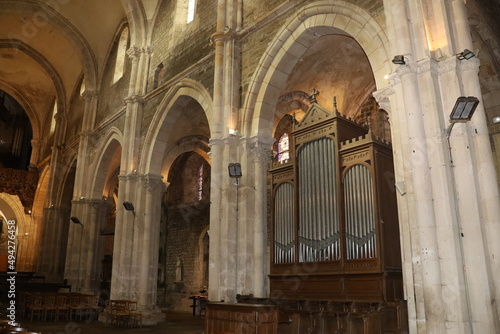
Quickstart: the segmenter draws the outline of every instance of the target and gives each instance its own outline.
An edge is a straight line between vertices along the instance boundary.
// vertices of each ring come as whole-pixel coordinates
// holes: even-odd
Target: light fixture
[[[450,124],[448,127],[446,135],[447,135],[447,139],[451,165],[453,168],[453,161],[450,140],[451,132],[454,124],[467,122],[471,119],[474,112],[476,108],[479,103],[479,99],[475,97],[471,96],[467,97],[462,96],[457,99],[455,104],[449,117]]]
[[[464,51],[457,54],[456,57],[460,60],[468,60],[476,56],[475,55],[471,50],[465,49]]]
[[[231,163],[228,165],[229,175],[232,178],[239,178],[242,176],[242,172],[240,163]]]
[[[73,223],[81,225],[83,228],[83,225],[79,219],[76,217],[74,216],[70,218]]]
[[[450,123],[465,122],[470,120],[479,102],[478,98],[471,96],[467,97],[461,96],[457,100],[450,115]]]
[[[402,65],[406,64],[405,60],[403,55],[396,55],[392,60],[393,63],[397,65]]]
[[[500,123],[500,116],[497,116],[492,119],[493,124],[497,124]]]
[[[123,203],[123,204],[126,210],[129,211],[134,211],[134,207],[132,203],[130,202],[126,202],[128,201],[124,202]]]

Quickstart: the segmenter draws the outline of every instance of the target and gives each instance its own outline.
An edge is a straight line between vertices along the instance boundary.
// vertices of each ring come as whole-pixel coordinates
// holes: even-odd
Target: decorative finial
[[[317,103],[316,96],[317,95],[320,93],[316,88],[312,88],[312,92],[309,96],[310,103]]]

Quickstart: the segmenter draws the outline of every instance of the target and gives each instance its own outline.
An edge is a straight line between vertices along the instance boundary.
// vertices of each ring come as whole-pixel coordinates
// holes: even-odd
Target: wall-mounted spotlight
[[[473,52],[467,49],[464,50],[464,51],[457,54],[456,57],[460,60],[468,60],[476,56]]]
[[[500,116],[497,116],[492,119],[493,124],[497,124],[500,123]]]
[[[392,60],[393,63],[397,65],[402,65],[406,64],[406,63],[405,59],[403,55],[396,55]]]
[[[232,178],[240,178],[242,175],[242,171],[240,163],[230,163],[228,166],[229,176]]]
[[[452,129],[455,123],[461,123],[468,122],[472,117],[475,110],[479,103],[479,99],[475,97],[471,96],[467,97],[461,96],[457,100],[450,114],[449,119],[450,124],[447,130],[447,137],[449,152],[450,156],[451,166],[453,166],[453,159],[451,153],[450,137]]]
[[[238,186],[239,184],[239,179],[242,175],[241,163],[230,163],[228,166],[229,176],[236,179],[235,181],[235,185]]]
[[[70,218],[73,223],[81,225],[83,228],[83,225],[79,219],[76,217],[74,216]]]
[[[457,100],[450,115],[450,123],[465,122],[470,120],[479,102],[478,98],[470,96],[468,97],[460,96]]]
[[[123,204],[126,210],[129,211],[134,211],[134,207],[132,203],[130,202],[126,202],[128,201],[124,202],[123,203]]]

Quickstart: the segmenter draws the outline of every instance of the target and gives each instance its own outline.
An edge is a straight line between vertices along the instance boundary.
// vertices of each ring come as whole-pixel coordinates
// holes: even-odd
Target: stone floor
[[[166,321],[153,326],[145,326],[141,328],[127,328],[111,326],[97,321],[52,322],[30,322],[29,320],[17,319],[24,327],[31,331],[37,331],[43,334],[91,334],[114,333],[135,333],[166,334],[204,334],[204,318],[198,316],[194,317],[191,313],[169,312],[165,312],[166,316]]]

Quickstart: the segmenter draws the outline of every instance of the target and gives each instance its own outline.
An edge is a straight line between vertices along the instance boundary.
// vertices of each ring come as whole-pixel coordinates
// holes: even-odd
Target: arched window
[[[288,162],[289,158],[289,138],[288,133],[284,133],[280,138],[278,142],[278,148],[277,161],[281,163],[285,163]]]
[[[80,86],[80,96],[84,96],[83,95],[86,89],[85,78],[83,78],[83,79]]]
[[[118,43],[115,66],[113,81],[113,84],[117,82],[123,75],[125,66],[126,54],[128,44],[129,34],[129,30],[126,26],[122,31]]]
[[[197,180],[198,187],[198,192],[197,197],[198,201],[200,201],[202,200],[203,190],[203,165],[200,165],[199,169],[198,167],[198,182]]]
[[[187,17],[186,23],[188,24],[194,20],[194,16],[195,10],[196,0],[188,0]]]
[[[55,117],[57,113],[57,99],[55,99],[54,102],[52,110],[52,114],[50,126],[50,132],[51,134],[54,133],[56,125],[56,117]]]

